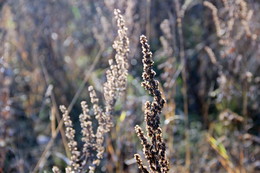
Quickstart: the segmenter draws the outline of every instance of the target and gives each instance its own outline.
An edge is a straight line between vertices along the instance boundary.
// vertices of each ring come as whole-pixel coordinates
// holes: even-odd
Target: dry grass
[[[221,0],[183,1],[177,0],[155,1],[119,0],[110,1],[94,0],[64,1],[26,0],[0,1],[0,58],[0,109],[0,172],[105,172],[112,173],[145,172],[210,172],[251,173],[259,171],[259,149],[260,63],[259,59],[260,31],[260,3],[255,0]]]

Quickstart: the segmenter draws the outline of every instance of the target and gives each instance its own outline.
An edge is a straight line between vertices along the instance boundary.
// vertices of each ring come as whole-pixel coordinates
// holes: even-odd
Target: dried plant
[[[64,124],[66,128],[65,134],[68,139],[68,146],[71,153],[70,162],[70,166],[66,168],[66,172],[80,172],[80,164],[77,162],[79,162],[80,152],[79,152],[77,147],[77,143],[74,138],[75,138],[75,133],[76,133],[74,128],[73,127],[72,121],[70,119],[70,115],[69,117],[68,112],[65,106],[61,106],[60,109],[63,114]]]
[[[255,6],[250,6],[250,1],[240,0],[222,0],[223,7],[219,6],[218,1],[212,2],[204,1],[204,5],[211,10],[211,14],[215,25],[218,44],[214,42],[210,45],[212,48],[206,46],[205,49],[211,62],[216,67],[212,67],[217,75],[216,80],[217,88],[209,94],[215,98],[216,108],[220,111],[219,120],[223,130],[222,132],[222,136],[214,134],[217,129],[217,125],[215,130],[212,134],[219,137],[217,140],[221,140],[223,144],[228,150],[232,162],[232,166],[220,160],[220,162],[227,172],[246,172],[249,170],[254,170],[252,163],[255,162],[248,158],[247,152],[246,140],[241,137],[242,136],[249,131],[249,126],[251,126],[251,119],[254,119],[254,115],[257,111],[250,103],[254,103],[256,98],[259,98],[259,93],[254,91],[258,86],[254,82],[258,75],[259,63],[255,58],[259,56],[259,52],[254,51],[256,50],[259,44],[259,39],[258,28],[255,24],[258,20],[256,16],[257,12],[253,10]],[[247,161],[252,162],[248,165],[243,164]],[[241,105],[235,108],[232,104]],[[222,155],[219,152],[218,157]],[[251,155],[255,157],[256,153]],[[251,97],[252,94],[256,97]]]
[[[259,153],[260,75],[259,47],[260,43],[260,1],[252,0],[206,0],[200,1],[184,0],[148,1],[128,0],[94,0],[63,1],[27,0],[1,0],[0,5],[0,42],[0,55],[5,61],[0,61],[0,172],[50,172],[52,165],[54,173],[67,172],[105,172],[109,173],[150,172],[172,172],[256,172],[260,170]],[[160,79],[160,84],[151,80],[154,76],[150,60],[146,60],[146,76],[152,84],[145,81],[143,85],[152,95],[143,113],[140,106],[144,99],[144,91],[139,83],[139,76],[142,70],[139,44],[141,32],[146,35],[152,46],[154,61],[156,65],[156,77]],[[164,148],[166,144],[169,167],[164,169],[162,165],[167,165]],[[58,105],[67,105],[60,107],[64,118],[62,119]],[[113,17],[113,10],[115,14],[115,22],[111,22]],[[141,140],[137,142],[136,131]],[[142,149],[136,149],[138,142]],[[164,99],[165,104],[157,103]],[[79,104],[78,100],[87,99]],[[143,124],[138,126],[133,130],[136,124]],[[126,90],[126,75],[128,86]],[[123,21],[122,14],[127,21]],[[127,56],[130,63],[126,63]],[[132,37],[127,38],[126,33]]]
[[[159,115],[164,107],[165,101],[159,88],[159,82],[154,79],[156,72],[152,69],[154,63],[152,59],[152,54],[150,50],[150,47],[145,36],[143,35],[139,38],[142,45],[143,61],[142,59],[143,65],[143,73],[142,75],[144,82],[142,82],[142,86],[149,92],[149,94],[153,96],[153,101],[151,102],[147,101],[145,104],[145,117],[147,136],[145,136],[143,131],[140,126],[136,125],[135,130],[140,139],[143,146],[143,152],[149,164],[149,167],[152,172],[165,173],[169,171],[169,163],[166,157],[166,147],[162,137],[162,130],[159,125],[160,125],[160,119]],[[135,158],[139,166],[139,169],[144,173],[149,172],[147,168],[142,164],[141,158],[139,154],[135,154]]]
[[[177,53],[173,51],[176,51],[176,41],[174,36],[173,33],[175,33],[174,27],[171,26],[175,24],[176,23],[171,24],[169,19],[165,19],[160,25],[160,29],[162,30],[163,34],[160,38],[160,41],[162,45],[162,51],[158,53],[160,58],[164,58],[166,59],[164,63],[160,64],[158,67],[160,70],[161,68],[165,71],[164,72],[161,76],[164,81],[165,79],[164,88],[168,90],[172,90],[173,87],[174,89],[174,84],[176,80],[176,74],[180,74],[179,73],[177,69],[177,60],[174,53]],[[172,95],[168,95],[169,98],[173,96]]]
[[[233,49],[236,44],[236,41],[240,40],[244,35],[249,38],[253,40],[257,40],[257,35],[253,33],[250,25],[251,21],[254,11],[248,8],[246,1],[242,0],[227,0],[229,1],[224,1],[223,0],[226,17],[222,20],[219,18],[223,16],[219,14],[219,11],[217,7],[212,3],[208,1],[204,1],[204,6],[205,6],[211,10],[216,30],[216,35],[220,38],[219,42],[220,44],[228,47],[228,50]],[[228,4],[233,4],[232,6]]]
[[[110,68],[106,73],[107,81],[104,85],[104,96],[105,100],[106,110],[105,110],[108,117],[112,116],[111,115],[112,107],[114,106],[116,99],[119,95],[122,95],[126,88],[126,83],[128,71],[127,72],[128,64],[127,59],[129,51],[129,40],[127,36],[127,29],[125,25],[125,22],[122,15],[121,14],[120,10],[116,9],[117,10],[114,10],[115,17],[117,21],[118,31],[118,37],[114,42],[113,47],[116,51],[115,59],[115,63],[111,58],[109,61]]]
[[[213,20],[215,25],[216,31],[217,36],[221,37],[220,36],[222,35],[221,31],[222,32],[220,24],[220,20],[218,16],[218,10],[212,3],[208,1],[204,1],[204,5],[209,8],[212,12]]]
[[[231,125],[229,124],[233,124],[233,125],[238,123],[242,123],[244,120],[245,119],[241,116],[233,112],[228,109],[220,113],[219,118],[222,123],[226,126]]]
[[[79,117],[82,135],[82,140],[84,144],[81,153],[77,148],[77,143],[74,138],[75,136],[75,131],[65,106],[61,106],[60,108],[63,114],[64,123],[66,128],[66,135],[69,141],[68,145],[71,153],[70,161],[70,165],[66,168],[66,172],[70,173],[75,172],[83,172],[87,170],[91,173],[93,173],[103,158],[104,153],[105,149],[104,144],[105,134],[108,133],[113,125],[112,119],[113,109],[116,102],[119,96],[123,94],[126,89],[126,85],[128,72],[127,73],[128,64],[127,60],[129,49],[129,40],[127,36],[127,29],[125,25],[125,22],[121,14],[120,10],[116,9],[114,11],[115,17],[117,21],[118,31],[118,37],[114,42],[113,47],[116,52],[115,58],[115,62],[110,58],[109,63],[110,69],[106,73],[107,82],[104,83],[104,90],[105,110],[103,110],[101,106],[99,106],[100,103],[93,86],[89,86],[88,90],[90,95],[91,102],[92,104],[95,117],[98,123],[98,126],[95,134],[92,124],[91,117],[89,114],[89,107],[85,101],[82,102],[81,105],[83,112]],[[57,167],[53,167],[53,172],[57,172],[59,171]]]
[[[242,0],[223,0],[222,2],[225,8],[218,8],[212,3],[204,0],[204,5],[211,10],[216,30],[216,34],[219,40],[220,58],[217,57],[213,52],[211,48],[206,46],[205,49],[211,60],[213,64],[217,66],[218,74],[219,76],[217,80],[219,87],[218,101],[222,101],[225,97],[229,102],[233,95],[240,95],[238,90],[243,90],[242,94],[243,100],[243,114],[247,114],[247,105],[248,100],[247,98],[248,86],[253,77],[254,71],[248,67],[251,61],[254,61],[254,53],[245,53],[247,52],[251,52],[253,47],[258,43],[256,31],[255,33],[254,28],[254,24],[255,22],[253,16],[255,12],[251,9],[246,1]],[[236,90],[234,83],[243,87]],[[246,51],[241,51],[246,48]],[[254,65],[257,66],[257,63]]]
[[[216,65],[217,64],[217,60],[215,55],[213,51],[210,47],[207,46],[204,48],[209,57],[212,64]]]

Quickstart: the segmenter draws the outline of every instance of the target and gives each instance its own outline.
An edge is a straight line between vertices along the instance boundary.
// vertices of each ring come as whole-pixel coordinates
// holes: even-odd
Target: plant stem
[[[189,127],[188,108],[188,103],[187,84],[187,66],[186,62],[187,62],[185,55],[184,46],[183,32],[182,27],[182,20],[184,12],[182,10],[181,12],[179,0],[176,0],[175,2],[175,6],[177,18],[177,28],[179,40],[179,55],[181,63],[183,66],[181,74],[182,74],[183,86],[182,91],[184,102],[184,112],[185,130],[185,148],[186,152],[185,157],[185,164],[186,172],[189,172],[191,155],[190,148],[190,144]]]

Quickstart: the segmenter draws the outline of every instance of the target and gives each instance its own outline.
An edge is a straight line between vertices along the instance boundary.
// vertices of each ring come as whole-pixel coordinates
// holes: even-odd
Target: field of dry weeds
[[[94,173],[210,173],[254,173],[260,171],[260,14],[260,0],[88,0],[0,0],[0,173],[43,173],[52,172],[81,173],[85,172]]]

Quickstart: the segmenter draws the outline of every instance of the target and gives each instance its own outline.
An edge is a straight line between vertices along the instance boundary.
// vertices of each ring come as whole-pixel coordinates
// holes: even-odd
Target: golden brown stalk
[[[216,57],[213,51],[210,47],[206,46],[204,47],[206,48],[204,48],[207,53],[209,57],[211,62],[212,62],[212,64],[216,65],[217,63]]]
[[[218,10],[215,5],[214,6],[211,2],[207,1],[205,1],[203,2],[204,6],[208,7],[212,12],[213,20],[215,25],[216,31],[218,37],[221,37],[222,33],[221,25],[220,24],[220,20],[218,16]]]

